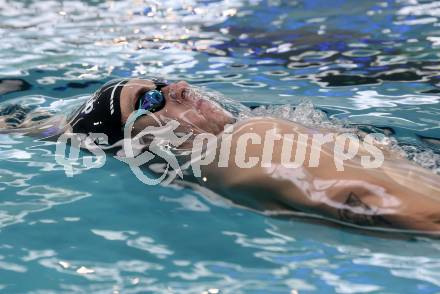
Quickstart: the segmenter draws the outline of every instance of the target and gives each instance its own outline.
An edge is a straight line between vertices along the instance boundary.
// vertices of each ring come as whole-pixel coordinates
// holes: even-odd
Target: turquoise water
[[[94,91],[111,78],[135,76],[159,75],[210,87],[246,104],[296,104],[306,99],[330,116],[364,128],[375,128],[395,137],[410,159],[439,174],[440,162],[440,95],[440,2],[410,0],[390,1],[257,1],[60,1],[0,1],[0,97],[2,105],[15,101],[62,111]],[[209,194],[178,186],[146,186],[137,180],[125,164],[110,158],[101,169],[88,169],[78,160],[72,177],[67,177],[62,166],[55,159],[55,144],[18,135],[0,135],[0,289],[6,293],[201,293],[205,291],[227,293],[365,293],[440,293],[440,243],[436,240],[395,236],[373,236],[360,231],[297,219],[287,220],[274,219],[234,206]]]

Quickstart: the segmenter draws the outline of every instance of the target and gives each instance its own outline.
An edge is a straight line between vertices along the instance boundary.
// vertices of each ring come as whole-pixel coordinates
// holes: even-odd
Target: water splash
[[[392,137],[387,137],[389,148],[395,153],[401,156],[434,173],[440,176],[440,154],[435,153],[433,150],[429,149],[416,145],[404,144],[400,144],[396,138]]]
[[[252,110],[251,114],[255,116],[268,117],[273,117],[288,120],[313,128],[317,128],[340,133],[346,132],[356,134],[362,139],[366,134],[355,125],[350,125],[349,121],[343,121],[336,119],[331,119],[322,111],[316,108],[311,101],[306,100],[297,106],[289,105],[271,105],[258,107]],[[440,155],[436,153],[432,150],[415,145],[403,144],[393,136],[382,134],[380,138],[377,138],[382,146],[386,147],[400,157],[406,158],[420,166],[433,172],[440,175]]]
[[[339,120],[335,119],[331,119],[322,111],[316,108],[314,104],[310,100],[304,99],[303,101],[297,105],[270,105],[257,107],[251,111],[254,116],[271,117],[283,119],[298,123],[308,127],[325,129],[340,132],[353,132],[357,129],[351,127]]]

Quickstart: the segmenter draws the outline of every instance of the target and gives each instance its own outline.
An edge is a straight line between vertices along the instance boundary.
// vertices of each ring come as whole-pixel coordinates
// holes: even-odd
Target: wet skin
[[[289,209],[300,210],[320,214],[336,220],[360,226],[408,229],[436,234],[440,233],[440,177],[429,172],[404,159],[397,158],[385,151],[386,161],[379,169],[364,169],[359,162],[359,156],[348,161],[344,171],[337,171],[333,160],[332,145],[324,145],[319,166],[314,168],[304,166],[297,168],[287,168],[281,165],[281,145],[275,144],[271,168],[256,167],[244,169],[238,166],[234,160],[238,136],[250,132],[259,133],[263,139],[267,131],[274,130],[280,134],[303,134],[312,133],[316,131],[292,122],[271,118],[255,118],[236,123],[232,135],[232,150],[227,168],[219,168],[217,159],[207,166],[202,166],[202,175],[205,180],[200,183],[237,203],[262,211]],[[233,122],[232,117],[219,106],[208,100],[192,95],[189,84],[185,82],[179,82],[163,88],[166,101],[165,107],[154,114],[163,120],[172,119],[177,120],[181,125],[181,131],[186,132],[221,134],[225,125]],[[150,81],[132,80],[123,88],[121,105],[123,116],[123,123],[133,110],[138,96],[143,91],[155,88]],[[263,150],[261,144],[247,144],[246,156],[261,157]],[[140,130],[155,123],[147,117],[143,117],[136,121],[135,128]],[[293,151],[297,142],[293,139]]]
[[[333,153],[333,142],[323,146],[318,167],[308,167],[307,162],[298,168],[289,168],[282,164],[282,144],[275,144],[270,167],[257,166],[245,169],[237,166],[235,159],[238,139],[241,135],[252,132],[260,135],[263,141],[267,131],[275,130],[277,134],[307,134],[315,131],[294,123],[272,118],[256,118],[237,123],[232,136],[232,147],[227,168],[219,168],[216,162],[202,168],[203,184],[211,189],[240,203],[263,211],[289,208],[322,215],[335,220],[360,226],[374,228],[378,227],[422,231],[437,236],[440,232],[440,177],[404,159],[393,158],[385,153],[385,162],[380,168],[366,169],[360,163],[359,157],[364,154],[365,150],[361,150],[360,154],[354,158],[345,162],[343,171],[339,171],[335,168]],[[263,144],[247,144],[246,157],[261,157],[263,153]],[[297,140],[293,139],[292,159],[295,155]],[[311,150],[309,141],[305,158],[309,158]]]

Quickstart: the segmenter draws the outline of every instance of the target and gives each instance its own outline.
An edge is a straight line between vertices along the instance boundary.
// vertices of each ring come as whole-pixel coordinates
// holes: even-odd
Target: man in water
[[[236,159],[243,145],[243,138],[250,134],[255,134],[264,140],[269,135],[288,138],[292,150],[296,150],[302,144],[306,146],[305,157],[309,158],[312,151],[310,140],[300,142],[301,136],[316,134],[319,130],[311,128],[283,119],[263,117],[250,117],[246,119],[238,120],[218,103],[196,94],[186,82],[180,82],[168,85],[150,80],[131,79],[115,81],[107,84],[79,109],[64,130],[75,133],[103,133],[107,135],[109,144],[114,144],[124,139],[124,126],[130,122],[132,135],[140,134],[147,128],[159,124],[149,115],[140,116],[134,121],[129,121],[130,115],[140,110],[148,110],[164,124],[172,120],[179,122],[176,132],[183,134],[211,134],[220,138],[224,133],[226,126],[233,126],[230,135],[230,154],[224,163],[219,165],[219,156],[207,164],[201,166],[200,184],[238,204],[266,212],[275,212],[291,210],[317,214],[341,222],[373,228],[393,228],[419,231],[432,234],[440,234],[440,177],[386,150],[382,150],[385,157],[383,163],[380,167],[368,169],[363,167],[361,157],[368,151],[361,147],[359,154],[346,160],[343,171],[334,164],[334,154],[335,142],[323,143],[318,165],[312,167],[306,164],[294,167],[286,166],[283,161],[285,151],[282,144],[275,140],[273,142],[270,166],[257,165],[245,168]],[[246,158],[262,158],[265,154],[263,143],[244,144]],[[194,141],[189,140],[180,146],[181,155],[192,148]],[[143,95],[155,89],[163,96]],[[220,147],[215,144],[211,151],[218,153]],[[324,135],[329,130],[320,130]]]

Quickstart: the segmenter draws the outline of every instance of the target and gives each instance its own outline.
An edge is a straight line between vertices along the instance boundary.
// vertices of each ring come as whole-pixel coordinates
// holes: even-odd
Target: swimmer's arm
[[[280,144],[275,144],[271,168],[263,168],[259,166],[247,169],[243,169],[237,166],[234,159],[238,138],[240,134],[252,132],[264,137],[266,131],[274,128],[281,132],[308,132],[305,128],[293,123],[272,119],[268,120],[261,119],[249,123],[236,130],[232,139],[232,146],[228,168],[217,168],[214,163],[204,169],[208,182],[215,189],[224,191],[235,197],[234,191],[239,191],[258,202],[263,198],[268,203],[267,196],[277,202],[296,210],[315,213],[341,221],[363,226],[372,226],[400,228],[440,232],[440,202],[438,197],[429,197],[429,192],[434,193],[438,190],[432,186],[429,191],[419,192],[399,184],[382,169],[371,170],[363,168],[353,160],[343,173],[336,171],[332,155],[325,153],[321,155],[319,168],[310,168],[306,164],[299,168],[286,168],[280,164],[280,158],[281,148]],[[263,151],[263,144],[248,144],[246,156],[262,157]],[[420,180],[427,182],[428,175],[424,175]],[[409,161],[405,166],[410,167]],[[209,178],[216,179],[210,182]],[[296,150],[295,145],[292,150]]]
[[[335,176],[331,168],[327,168],[328,178],[322,178],[314,175],[313,171],[305,169],[298,169],[296,174],[290,170],[285,170],[281,167],[276,170],[271,170],[259,168],[253,168],[248,171],[237,169],[229,169],[223,177],[232,197],[236,197],[238,191],[251,198],[248,202],[254,201],[261,205],[263,198],[265,207],[261,208],[255,205],[254,208],[261,210],[271,210],[275,203],[280,207],[316,214],[339,221],[359,226],[389,228],[414,230],[440,234],[440,204],[438,200],[434,200],[425,194],[418,193],[393,183],[390,178],[388,182],[379,181],[369,173],[361,170],[354,173],[358,180],[354,181],[342,174]],[[331,185],[328,187],[319,187],[319,185]],[[218,175],[216,179],[222,179]]]
[[[66,116],[61,114],[54,114],[48,111],[42,110],[36,110],[36,111],[29,113],[25,119],[15,124],[8,121],[8,116],[4,116],[0,117],[0,134],[21,134],[32,137],[48,140],[54,140],[61,134],[69,129]]]

